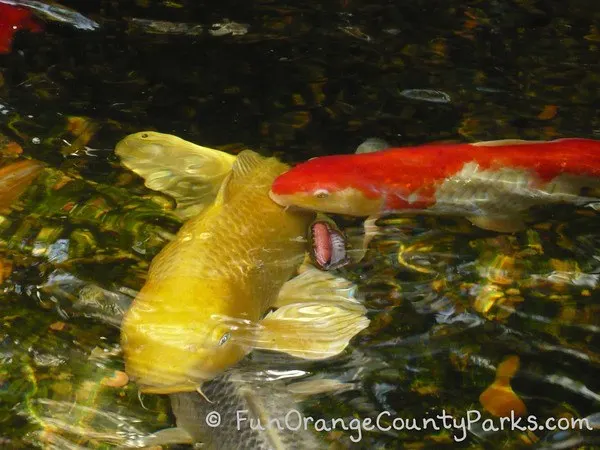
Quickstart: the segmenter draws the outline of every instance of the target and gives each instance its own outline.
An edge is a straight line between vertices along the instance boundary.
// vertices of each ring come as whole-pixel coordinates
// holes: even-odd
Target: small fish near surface
[[[584,205],[598,200],[600,184],[600,141],[573,138],[548,141],[501,140],[468,144],[438,144],[401,148],[394,148],[362,154],[317,157],[300,164],[276,179],[271,189],[270,197],[281,206],[296,206],[326,213],[335,213],[356,216],[378,216],[394,212],[413,211],[464,216],[480,228],[502,232],[514,232],[524,228],[529,208],[536,206],[565,203]]]
[[[356,300],[348,282],[309,266],[299,276],[292,278],[304,259],[306,246],[305,233],[315,214],[305,211],[288,211],[270,200],[267,193],[275,178],[290,167],[273,158],[266,158],[246,149],[237,156],[195,145],[173,136],[150,132],[129,135],[117,145],[116,151],[124,165],[145,178],[147,186],[173,196],[178,202],[177,213],[188,219],[175,238],[152,261],[146,283],[125,315],[122,326],[122,343],[127,374],[138,384],[142,392],[167,394],[199,390],[203,384],[236,364],[253,348],[280,351],[304,359],[324,359],[342,352],[353,336],[368,326],[365,308]]]

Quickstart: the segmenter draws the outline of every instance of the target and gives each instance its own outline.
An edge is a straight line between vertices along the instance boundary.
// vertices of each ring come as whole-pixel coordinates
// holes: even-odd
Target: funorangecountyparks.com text
[[[318,419],[308,416],[304,416],[300,411],[292,409],[283,417],[279,419],[272,419],[265,423],[251,417],[248,410],[237,410],[235,421],[238,430],[249,428],[256,430],[274,429],[295,431],[312,429],[317,432],[327,432],[335,430],[352,431],[350,438],[353,442],[361,442],[363,435],[363,431],[422,431],[431,430],[438,431],[444,429],[452,430],[455,442],[461,442],[465,440],[471,427],[475,425],[484,432],[505,431],[524,431],[589,430],[593,429],[587,419],[569,418],[548,418],[540,421],[536,416],[515,417],[513,412],[510,417],[494,418],[483,418],[481,412],[474,410],[467,411],[466,416],[457,418],[443,410],[440,414],[417,418],[406,418],[398,417],[386,410],[374,417]],[[219,412],[211,411],[205,418],[206,423],[211,427],[218,427],[222,424]]]

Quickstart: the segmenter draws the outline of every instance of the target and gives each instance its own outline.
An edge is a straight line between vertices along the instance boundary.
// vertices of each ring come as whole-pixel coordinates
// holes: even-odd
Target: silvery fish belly
[[[542,181],[534,172],[525,169],[503,168],[492,170],[485,170],[475,163],[467,163],[457,174],[447,178],[435,189],[435,202],[428,210],[434,213],[463,215],[480,228],[498,231],[516,231],[523,228],[527,210],[532,207],[558,203],[566,203],[582,206],[599,200],[597,189],[600,185],[600,180],[596,178],[566,174],[561,174],[546,182]]]
[[[122,329],[122,339],[127,371],[145,392],[166,393],[194,390],[240,360],[250,349],[241,343],[251,342],[252,329],[274,302],[283,284],[292,276],[302,260],[305,247],[304,235],[312,214],[287,212],[269,199],[267,193],[275,177],[286,170],[287,166],[273,158],[264,158],[248,150],[241,153],[233,165],[231,173],[224,181],[214,203],[184,224],[175,238],[152,262],[146,283],[126,315]]]

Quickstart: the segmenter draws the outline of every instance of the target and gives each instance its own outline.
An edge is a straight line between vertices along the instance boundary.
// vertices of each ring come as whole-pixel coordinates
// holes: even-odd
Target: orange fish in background
[[[281,206],[295,206],[327,213],[335,213],[356,216],[378,216],[391,212],[414,211],[463,216],[479,227],[496,231],[511,232],[525,228],[525,214],[531,206],[564,203],[583,205],[600,199],[600,141],[574,138],[549,141],[531,141],[509,140],[454,144],[434,144],[402,148],[395,148],[360,154],[318,157],[298,165],[277,178],[272,185],[270,197]]]
[[[44,167],[43,163],[33,160],[24,160],[15,162],[0,168],[0,212],[9,208],[20,196],[35,179]]]
[[[495,380],[479,397],[480,402],[486,411],[497,417],[509,417],[512,413],[517,417],[526,415],[527,410],[525,404],[513,390],[510,384],[510,380],[514,377],[520,366],[520,358],[514,354],[505,358],[497,367]]]
[[[39,32],[43,31],[41,24],[34,20],[31,12],[27,9],[21,7],[10,5],[0,3],[0,54],[7,54],[11,52],[14,34],[20,30],[27,30],[33,32]]]
[[[6,213],[12,205],[35,179],[44,167],[41,162],[33,160],[24,160],[15,162],[0,168],[0,213]],[[0,255],[0,285],[9,277],[13,269],[13,263],[3,255]]]

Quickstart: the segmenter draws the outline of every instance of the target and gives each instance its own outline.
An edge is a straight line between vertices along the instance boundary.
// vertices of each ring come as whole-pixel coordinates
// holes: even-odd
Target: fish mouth
[[[307,212],[314,212],[314,209],[308,207],[304,207],[292,204],[291,202],[287,200],[291,196],[284,195],[280,195],[276,194],[269,190],[269,194],[270,199],[280,206],[285,208],[286,211]]]
[[[346,250],[346,240],[344,235],[326,220],[317,220],[310,225],[309,234],[310,256],[314,264],[321,270],[330,270],[342,267],[350,262]]]
[[[271,189],[268,194],[272,201],[283,207],[287,210],[296,211],[314,211],[314,209],[309,208],[300,206],[293,204],[292,195],[283,195],[275,194]]]
[[[271,189],[268,194],[272,201],[273,201],[279,205],[285,207],[290,206],[290,205],[286,200],[287,196],[275,194]]]
[[[218,373],[210,374],[203,373],[202,376],[193,373],[192,376],[178,377],[171,380],[164,378],[160,380],[141,376],[131,378],[137,385],[140,392],[147,394],[171,394],[181,392],[189,392],[196,391],[205,382],[215,377]]]
[[[202,370],[198,368],[188,367],[169,368],[152,366],[149,364],[142,364],[134,359],[130,359],[126,365],[125,370],[138,387],[140,392],[150,394],[166,394],[195,391],[202,383],[211,379],[219,373],[212,370]],[[136,363],[132,366],[132,361]]]

